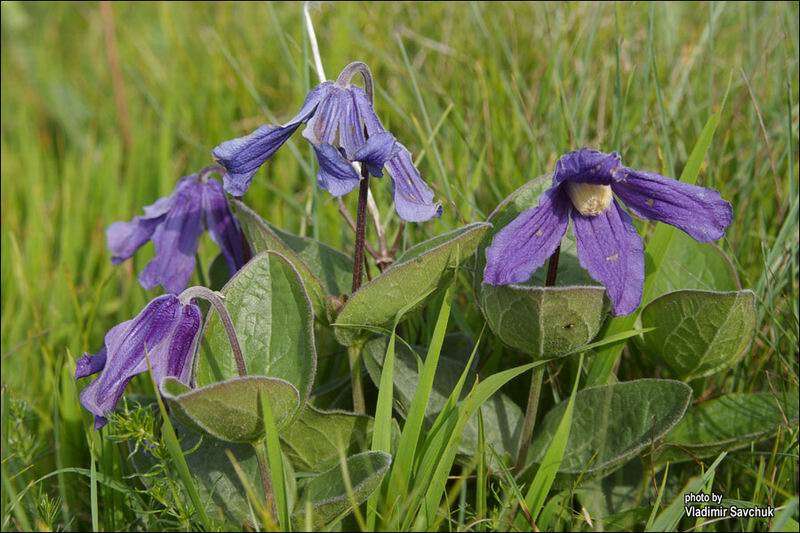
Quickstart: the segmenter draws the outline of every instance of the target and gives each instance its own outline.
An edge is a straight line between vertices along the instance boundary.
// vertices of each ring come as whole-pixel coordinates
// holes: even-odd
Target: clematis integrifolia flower
[[[124,322],[114,327],[106,334],[103,347],[95,354],[86,354],[77,361],[75,380],[99,373],[99,377],[85,388],[80,395],[81,405],[95,415],[95,428],[100,430],[107,422],[107,416],[116,406],[130,380],[135,376],[147,370],[146,353],[149,358],[156,383],[160,383],[163,378],[171,376],[188,385],[191,377],[192,362],[200,330],[202,315],[198,306],[175,295],[169,294],[155,298],[133,319]]]
[[[231,212],[221,184],[208,176],[214,172],[222,172],[222,168],[215,165],[206,168],[195,174],[181,178],[171,196],[161,198],[144,209],[144,216],[136,217],[131,222],[116,222],[107,229],[107,244],[112,254],[112,263],[118,264],[133,256],[135,252],[149,240],[154,241],[156,255],[139,275],[140,284],[147,289],[160,285],[168,292],[177,293],[186,288],[195,266],[195,256],[200,236],[205,228],[220,248],[232,275],[244,265],[244,248],[238,223]]]
[[[497,234],[486,253],[487,261],[483,280],[491,286],[525,282],[546,261],[559,245],[571,218],[581,266],[596,280],[605,286],[616,316],[632,313],[641,302],[644,278],[644,258],[642,241],[629,216],[620,206],[619,200],[635,215],[641,218],[661,221],[681,229],[697,241],[708,242],[722,238],[732,219],[732,208],[715,190],[687,184],[650,172],[635,170],[622,165],[619,154],[583,149],[563,155],[557,162],[550,189],[544,192],[537,207],[526,210]]]
[[[222,143],[213,150],[214,157],[227,171],[224,180],[225,188],[230,194],[241,196],[247,191],[255,173],[288,139],[302,124],[307,123],[303,135],[313,146],[319,164],[318,185],[336,197],[344,195],[358,187],[361,177],[352,163],[363,163],[373,176],[381,177],[383,168],[387,168],[391,176],[396,211],[402,220],[413,222],[421,222],[441,215],[442,205],[433,201],[434,194],[422,179],[408,150],[386,131],[374,111],[372,103],[372,77],[365,63],[355,62],[346,67],[335,82],[325,81],[311,90],[298,114],[282,126],[264,125],[247,136]],[[361,73],[366,81],[364,89],[352,84],[351,80],[356,73]]]

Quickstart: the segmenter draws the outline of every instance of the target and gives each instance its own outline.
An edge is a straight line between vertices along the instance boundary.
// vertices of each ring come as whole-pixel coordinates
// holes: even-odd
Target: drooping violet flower
[[[313,146],[319,164],[318,185],[338,198],[358,187],[361,177],[352,163],[357,162],[365,164],[372,175],[381,177],[383,167],[387,168],[391,176],[396,211],[404,221],[417,222],[440,216],[442,212],[441,204],[433,201],[434,194],[422,179],[412,160],[411,153],[383,127],[372,106],[372,78],[366,65],[355,61],[346,67],[335,82],[326,81],[315,87],[307,96],[299,113],[282,126],[264,125],[245,137],[224,142],[213,150],[214,158],[228,170],[224,178],[225,189],[232,195],[241,196],[246,192],[256,171],[275,153],[302,124],[307,123],[303,135]],[[351,79],[357,73],[361,73],[365,80],[365,89],[351,84]]]
[[[642,242],[629,216],[621,207],[618,198],[634,214],[641,218],[661,221],[681,229],[697,241],[710,242],[722,238],[732,219],[732,208],[715,190],[687,184],[653,173],[631,169],[621,164],[620,156],[615,152],[609,154],[587,149],[581,149],[562,156],[558,161],[552,179],[552,187],[543,193],[537,207],[526,210],[499,232],[486,252],[487,261],[483,281],[494,286],[524,282],[546,261],[559,245],[572,218],[580,264],[596,280],[604,285],[612,303],[614,316],[631,314],[641,302],[644,278],[644,259]]]
[[[178,296],[169,294],[155,298],[133,319],[121,323],[107,332],[103,346],[95,355],[85,354],[76,363],[75,380],[100,372],[100,376],[81,391],[80,400],[82,406],[95,415],[95,428],[99,429],[107,423],[107,414],[114,410],[128,383],[134,376],[147,370],[146,353],[149,358],[155,380],[159,385],[163,378],[172,376],[189,386],[193,356],[199,336],[202,319],[200,308],[193,303],[181,300]]]
[[[238,223],[231,212],[222,186],[217,180],[208,178],[209,174],[224,170],[215,165],[204,169],[197,173],[181,178],[171,196],[161,198],[144,209],[144,216],[136,217],[131,222],[115,222],[106,231],[108,248],[112,253],[112,263],[118,264],[128,259],[150,239],[154,242],[156,254],[139,275],[139,281],[144,288],[149,289],[159,284],[168,292],[177,293],[186,288],[195,266],[195,256],[200,236],[206,227],[212,239],[220,248],[232,275],[244,265],[244,250]]]

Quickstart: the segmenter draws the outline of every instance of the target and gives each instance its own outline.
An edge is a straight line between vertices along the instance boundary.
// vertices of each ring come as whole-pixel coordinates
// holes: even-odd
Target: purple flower
[[[632,313],[641,302],[644,277],[643,244],[630,218],[617,201],[622,201],[632,213],[641,218],[661,221],[677,227],[701,243],[721,239],[732,218],[731,205],[722,199],[717,191],[684,183],[656,174],[632,169],[622,165],[619,154],[580,149],[562,156],[557,162],[551,186],[541,197],[537,207],[526,210],[498,233],[486,253],[487,261],[483,281],[494,286],[524,282],[546,261],[559,245],[571,218],[581,266],[596,280],[604,285],[613,305],[613,314],[617,316]]]
[[[99,429],[107,423],[106,415],[114,409],[128,383],[134,376],[147,370],[146,352],[149,357],[156,383],[160,383],[163,378],[172,376],[189,385],[193,356],[198,338],[202,319],[200,308],[192,303],[182,303],[176,295],[163,295],[152,300],[134,319],[121,323],[107,332],[103,346],[95,355],[85,354],[76,363],[75,380],[100,372],[100,376],[82,390],[80,400],[82,406],[95,415],[95,428]]]
[[[372,175],[382,177],[382,168],[387,167],[391,176],[396,211],[403,220],[417,222],[440,216],[442,212],[441,204],[433,201],[434,194],[422,179],[408,150],[386,131],[374,111],[371,101],[371,75],[365,65],[357,62],[346,67],[335,82],[326,81],[315,87],[308,95],[299,113],[283,126],[264,125],[247,136],[222,143],[213,150],[214,158],[228,170],[224,178],[225,189],[232,195],[241,196],[246,192],[255,173],[302,124],[307,123],[303,136],[313,145],[319,165],[317,180],[320,187],[337,197],[347,194],[359,185],[361,177],[352,162],[363,163]],[[365,75],[367,91],[349,82],[357,71]]]
[[[168,292],[177,293],[186,288],[195,266],[195,257],[199,239],[205,225],[214,242],[218,243],[232,275],[244,265],[244,249],[238,224],[231,212],[221,184],[213,179],[207,179],[208,174],[220,168],[214,166],[180,179],[172,195],[160,199],[144,209],[144,216],[136,217],[131,222],[115,222],[106,230],[108,247],[112,253],[112,262],[117,265],[130,257],[149,240],[154,241],[156,255],[139,275],[140,284],[148,290],[159,284]]]

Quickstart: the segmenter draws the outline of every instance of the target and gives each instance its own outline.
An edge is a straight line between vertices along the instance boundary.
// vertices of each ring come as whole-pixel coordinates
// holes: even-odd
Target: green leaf
[[[667,434],[655,455],[657,463],[676,462],[716,456],[721,452],[739,449],[772,435],[780,426],[798,424],[798,394],[796,390],[789,392],[780,398],[771,393],[731,393],[690,408],[681,422]]]
[[[549,359],[571,353],[592,340],[600,329],[605,315],[604,289],[592,287],[553,287],[549,288],[518,285],[494,286],[483,284],[478,294],[478,300],[491,329],[504,343],[532,356],[533,360]]]
[[[297,470],[305,472],[322,472],[337,464],[342,450],[345,456],[368,450],[371,437],[373,422],[372,417],[341,411],[323,411],[307,404],[290,426],[281,433],[281,438],[284,444],[284,452]]]
[[[219,252],[208,268],[208,274],[207,276],[210,289],[218,291],[229,281],[231,277],[228,265],[223,254]]]
[[[643,328],[656,328],[644,336],[642,343],[643,351],[649,356],[657,358],[669,368],[674,376],[686,381],[715,373],[729,366],[743,356],[754,335],[756,322],[755,297],[753,291],[719,292],[692,290],[681,290],[666,294],[652,301],[644,310],[641,317]]]
[[[512,457],[517,447],[523,414],[521,409],[513,400],[503,393],[497,393],[481,406],[480,411],[483,417],[486,444],[502,457]],[[425,416],[427,424],[432,424],[446,404],[450,395],[465,368],[469,350],[466,357],[450,353],[445,348],[440,356],[434,379],[433,387],[429,396]],[[406,344],[399,344],[395,350],[394,376],[395,398],[398,411],[405,416],[418,387],[419,377],[417,362],[418,357],[424,360],[425,350],[419,347],[414,347],[415,354]],[[364,360],[368,373],[375,384],[379,386],[388,338],[380,337],[371,340],[365,345]],[[476,412],[466,425],[459,446],[459,454],[471,459],[478,450],[478,417]],[[470,368],[464,385],[465,393],[471,389],[476,377],[475,368]],[[488,455],[493,464],[494,453]]]
[[[259,468],[254,448],[248,444],[236,444],[218,440],[206,435],[201,435],[187,430],[180,432],[181,443],[188,466],[206,510],[217,523],[221,522],[232,525],[251,523],[251,512],[246,491],[225,451],[230,450],[247,479],[252,480],[248,488],[254,491],[258,501],[264,501],[263,487],[259,481]]]
[[[715,244],[698,242],[682,232],[676,231],[672,237],[668,248],[658,268],[658,275],[654,275],[648,299],[643,301],[643,305],[666,293],[682,289],[690,289],[724,291],[735,291],[741,289],[736,268],[726,254]],[[654,268],[650,254],[646,254],[648,275]]]
[[[233,442],[255,442],[264,436],[264,429],[259,400],[259,392],[268,398],[275,414],[277,426],[281,429],[292,420],[300,404],[298,392],[294,385],[281,379],[261,376],[248,376],[241,378],[234,378],[195,389],[191,389],[174,378],[165,378],[161,385],[162,394],[170,406],[174,415],[188,426],[209,434],[218,439]]]
[[[562,243],[555,287],[543,287],[548,263],[535,272],[529,282],[502,286],[494,286],[482,283],[485,264],[485,249],[490,245],[494,235],[524,211],[538,205],[539,196],[551,184],[551,175],[546,175],[528,182],[503,201],[488,218],[493,226],[478,250],[474,283],[478,303],[492,330],[504,343],[532,356],[534,360],[549,359],[570,353],[594,339],[606,315],[605,289],[597,284],[580,265],[576,252],[574,236],[569,230]]]
[[[302,494],[292,519],[296,529],[302,529],[306,522],[306,502],[310,502],[311,512],[311,521],[315,530],[320,530],[335,519],[351,511],[352,505],[342,473],[342,467],[347,468],[352,488],[352,494],[357,504],[362,504],[380,484],[391,463],[391,456],[385,452],[369,451],[349,457],[344,465],[338,464],[327,471],[311,479],[301,486]]]
[[[584,479],[607,474],[653,444],[679,422],[687,407],[692,394],[691,388],[679,381],[652,379],[642,379],[633,381],[593,387],[581,390],[577,394],[569,440],[559,472],[566,480],[582,474]],[[548,413],[537,429],[529,454],[529,464],[539,464],[555,434],[567,405],[565,400]]]
[[[275,251],[283,255],[293,264],[300,274],[313,304],[316,317],[326,323],[333,317],[332,303],[328,296],[336,297],[349,293],[352,283],[352,259],[338,250],[313,239],[290,234],[269,224],[242,202],[234,199],[231,204],[242,227],[253,254],[269,250]]]
[[[235,327],[249,375],[267,376],[286,380],[297,388],[301,405],[309,396],[316,368],[316,354],[311,306],[298,273],[286,258],[274,252],[266,252],[256,256],[235,275],[221,291],[225,298],[225,304]],[[206,323],[195,370],[195,382],[200,387],[239,376],[227,334],[218,316],[213,311]]]
[[[378,327],[385,328],[390,327],[399,311],[419,299],[416,307],[421,306],[427,298],[437,290],[446,287],[452,278],[456,266],[462,263],[473,254],[484,235],[491,226],[486,223],[474,223],[424,242],[412,247],[387,270],[354,293],[343,307],[336,320],[336,338],[343,344],[348,346],[358,341],[365,333],[361,330]]]

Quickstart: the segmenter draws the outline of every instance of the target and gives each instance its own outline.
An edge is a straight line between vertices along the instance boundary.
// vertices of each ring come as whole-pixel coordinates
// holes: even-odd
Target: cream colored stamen
[[[584,216],[596,216],[602,213],[611,205],[613,198],[611,187],[606,185],[595,185],[586,183],[572,182],[567,182],[565,185],[568,194],[575,208]]]

